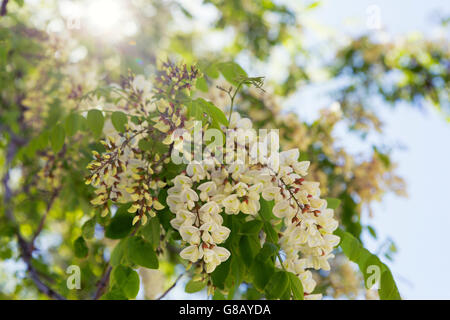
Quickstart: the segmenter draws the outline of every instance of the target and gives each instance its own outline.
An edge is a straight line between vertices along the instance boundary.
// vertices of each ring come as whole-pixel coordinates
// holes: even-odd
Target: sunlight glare
[[[115,0],[97,0],[91,2],[88,7],[87,15],[89,22],[92,26],[94,32],[98,33],[102,33],[111,32],[114,27],[117,27],[120,21],[123,17],[124,10],[119,1]]]

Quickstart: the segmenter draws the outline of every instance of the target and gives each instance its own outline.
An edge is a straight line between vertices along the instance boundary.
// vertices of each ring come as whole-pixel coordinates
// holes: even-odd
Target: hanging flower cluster
[[[156,216],[156,212],[165,208],[157,199],[160,189],[167,185],[159,177],[163,163],[167,163],[173,146],[173,131],[186,126],[185,108],[175,105],[178,101],[172,84],[176,82],[180,89],[189,90],[198,72],[193,66],[190,70],[165,62],[155,82],[157,88],[152,88],[152,83],[148,81],[141,75],[122,78],[121,89],[125,94],[123,109],[132,109],[134,114],[134,120],[126,123],[124,132],[118,132],[108,121],[104,131],[107,135],[106,139],[100,141],[106,150],[101,154],[93,150],[93,159],[86,168],[91,171],[85,182],[96,187],[96,196],[91,203],[102,208],[101,216],[106,216],[109,211],[108,199],[115,203],[133,203],[128,211],[135,214],[133,225],[139,221],[145,225],[147,221],[147,216],[152,217]],[[141,142],[152,146],[151,150],[142,147]],[[169,94],[173,99],[169,100],[162,99]],[[164,151],[161,153],[161,145]]]
[[[339,237],[332,234],[339,224],[333,217],[333,209],[327,209],[327,202],[320,198],[319,182],[304,181],[309,165],[307,161],[298,162],[299,150],[295,149],[279,153],[274,149],[268,148],[266,153],[257,152],[255,157],[254,149],[272,145],[269,140],[275,138],[269,133],[263,142],[258,142],[257,138],[251,134],[248,146],[239,146],[236,142],[226,147],[239,147],[245,153],[248,164],[235,158],[230,164],[222,164],[216,157],[212,156],[201,161],[191,162],[183,173],[177,176],[173,181],[174,186],[169,189],[167,203],[171,211],[177,215],[171,222],[172,226],[180,232],[182,239],[189,244],[181,253],[181,257],[192,262],[200,261],[205,264],[207,273],[211,273],[219,264],[231,256],[227,249],[217,246],[225,241],[231,231],[222,225],[223,219],[220,213],[231,215],[242,213],[248,216],[248,220],[257,219],[260,208],[260,197],[267,201],[274,201],[273,212],[274,216],[282,220],[284,224],[278,243],[285,255],[282,266],[300,277],[306,294],[314,291],[315,285],[310,268],[329,270],[328,260],[334,256],[330,253],[339,242]],[[239,113],[232,113],[229,129],[237,136],[252,126],[250,119],[240,118]],[[312,294],[310,298],[318,297]]]
[[[125,133],[116,137],[110,136],[106,139],[101,141],[107,151],[100,155],[97,151],[93,151],[94,160],[87,167],[91,172],[86,181],[87,184],[91,184],[96,188],[95,192],[97,196],[91,201],[92,205],[102,206],[102,216],[106,216],[109,211],[108,200],[117,203],[124,203],[133,202],[128,211],[136,214],[133,224],[142,219],[142,223],[146,224],[148,214],[150,217],[155,216],[154,210],[160,210],[165,207],[157,200],[159,189],[164,187],[166,183],[153,176],[154,171],[139,149],[134,147],[134,139],[138,136],[143,134],[145,130],[131,129]]]
[[[132,121],[127,121],[119,131],[117,121],[113,119],[104,127],[108,137],[101,141],[106,151],[101,153],[93,151],[93,161],[86,167],[91,171],[85,182],[94,185],[96,196],[90,203],[101,208],[102,216],[108,215],[110,203],[131,203],[128,212],[134,214],[133,224],[139,223],[143,225],[165,207],[158,199],[161,190],[167,188],[166,204],[175,216],[169,223],[180,235],[183,248],[179,255],[191,263],[196,263],[204,279],[232,255],[224,244],[232,232],[224,223],[224,215],[244,215],[246,221],[259,220],[276,225],[275,239],[269,239],[279,246],[277,267],[294,273],[302,282],[306,298],[311,299],[321,296],[311,294],[316,286],[311,270],[330,270],[329,259],[333,258],[332,249],[339,244],[339,237],[332,234],[339,224],[333,217],[333,209],[327,209],[327,202],[320,198],[319,183],[305,180],[309,166],[309,161],[300,161],[298,148],[279,152],[278,135],[273,132],[258,137],[253,129],[251,120],[233,112],[228,120],[194,123],[187,115],[191,115],[189,109],[184,103],[186,96],[182,92],[190,89],[197,75],[196,68],[178,68],[169,63],[157,76],[155,88],[144,78],[131,76],[122,80],[122,90],[128,95],[123,109],[132,109],[134,113]],[[174,151],[184,154],[185,164],[178,164],[176,173],[167,182],[163,176]],[[203,139],[207,134],[210,124],[222,134],[226,132],[226,143],[204,146]],[[272,221],[265,221],[261,214],[261,201],[269,202],[272,207]],[[206,117],[209,105],[204,104],[200,118]],[[204,148],[205,152],[199,160],[195,152]],[[259,235],[262,242],[266,241],[265,233],[261,231]],[[200,123],[200,139],[194,137]],[[208,291],[214,287],[208,281]],[[194,149],[184,147],[193,144]]]
[[[328,260],[334,257],[331,250],[339,244],[339,237],[332,233],[338,226],[338,222],[333,217],[333,209],[327,209],[327,201],[320,198],[319,183],[307,181],[303,178],[307,173],[309,162],[298,162],[299,153],[297,148],[280,154],[280,165],[279,170],[276,174],[276,186],[269,187],[270,193],[263,193],[263,197],[267,200],[275,200],[273,211],[274,215],[283,219],[285,228],[279,240],[280,247],[285,254],[283,265],[287,270],[298,275],[302,282],[305,293],[311,293],[314,289],[316,284],[312,277],[312,272],[306,269],[316,269],[331,270]],[[311,294],[311,298],[317,297]]]

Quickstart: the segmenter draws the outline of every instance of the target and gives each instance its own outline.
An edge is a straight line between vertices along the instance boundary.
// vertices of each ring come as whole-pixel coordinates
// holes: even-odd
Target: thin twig
[[[94,297],[94,300],[98,300],[103,294],[105,289],[107,286],[109,282],[110,275],[112,270],[112,266],[110,265],[108,265],[106,269],[104,274],[101,279],[98,283],[97,286],[97,290]]]
[[[21,252],[21,256],[27,266],[27,270],[31,278],[37,287],[39,291],[40,291],[49,297],[53,299],[60,300],[66,300],[66,298],[61,295],[44,283],[41,279],[38,272],[32,264],[32,256],[31,252],[32,252],[31,248],[28,242],[18,233],[17,234],[19,245]]]
[[[163,298],[176,286],[178,282],[184,275],[184,273],[180,274],[172,285],[161,295],[157,298],[157,300],[161,300]]]
[[[9,0],[3,0],[2,3],[0,11],[0,16],[5,16],[7,14],[7,10],[6,7],[8,3]]]
[[[59,191],[57,188],[52,194],[47,204],[46,211],[41,219],[38,227],[33,236],[33,237],[30,242],[31,250],[35,249],[34,248],[34,244],[37,237],[39,236],[43,229],[46,219],[51,208],[59,192]]]

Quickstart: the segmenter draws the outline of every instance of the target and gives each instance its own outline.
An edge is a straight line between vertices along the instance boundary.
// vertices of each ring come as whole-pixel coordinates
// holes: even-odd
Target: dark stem
[[[231,120],[232,113],[233,111],[234,101],[237,94],[240,89],[241,85],[242,87],[243,82],[241,81],[237,87],[232,96],[229,91],[229,93],[228,93],[230,97],[231,101],[230,110],[228,121],[229,123]]]
[[[32,240],[31,238],[30,244],[31,250],[34,250],[34,244],[37,237],[39,236],[43,229],[46,219],[51,208],[59,192],[59,191],[57,188],[52,194],[50,198],[48,204],[47,202],[46,212],[45,212],[43,217],[42,217],[38,227],[34,234]]]
[[[7,14],[7,10],[6,7],[8,3],[9,0],[3,0],[2,3],[0,11],[0,16],[5,16]]]
[[[179,275],[175,281],[163,294],[159,296],[156,300],[160,300],[166,296],[177,284],[180,279],[181,279],[184,274],[185,273],[183,273]]]
[[[103,294],[109,282],[110,275],[112,270],[112,266],[108,265],[106,269],[104,274],[99,282],[98,282],[97,286],[97,290],[94,297],[94,300],[98,300]]]

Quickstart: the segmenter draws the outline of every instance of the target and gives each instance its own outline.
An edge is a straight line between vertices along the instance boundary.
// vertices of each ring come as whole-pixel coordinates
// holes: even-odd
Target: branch
[[[23,238],[17,225],[15,218],[11,209],[11,202],[13,195],[9,186],[10,172],[10,166],[18,150],[18,148],[25,144],[25,141],[17,137],[13,134],[11,134],[11,139],[7,149],[5,168],[5,175],[2,180],[4,192],[3,199],[5,216],[8,221],[13,224],[14,230],[17,237],[21,256],[27,266],[27,270],[31,278],[40,292],[53,299],[61,300],[65,300],[65,298],[45,284],[41,279],[37,271],[32,264],[32,245]],[[5,4],[4,0],[3,4]]]
[[[108,265],[106,269],[104,274],[101,279],[98,283],[97,286],[97,290],[94,297],[94,300],[98,300],[103,294],[109,282],[110,275],[112,270],[112,266]]]
[[[43,217],[42,217],[38,227],[30,242],[30,249],[33,250],[35,249],[34,244],[36,239],[39,235],[43,229],[47,216],[59,192],[59,191],[57,188],[52,194],[48,203],[47,202],[46,212],[45,212]]]
[[[6,7],[8,3],[9,0],[3,0],[2,3],[0,11],[0,16],[5,16],[7,14],[7,10]]]
[[[180,279],[181,279],[183,275],[184,277],[184,273],[180,274],[172,285],[160,296],[155,300],[160,300],[166,296],[177,284]]]
[[[36,270],[32,264],[32,249],[29,243],[22,237],[17,230],[17,235],[22,258],[26,264],[28,273],[40,292],[44,293],[44,294],[53,299],[60,300],[65,300],[67,299],[48,286],[42,281],[37,270]]]

